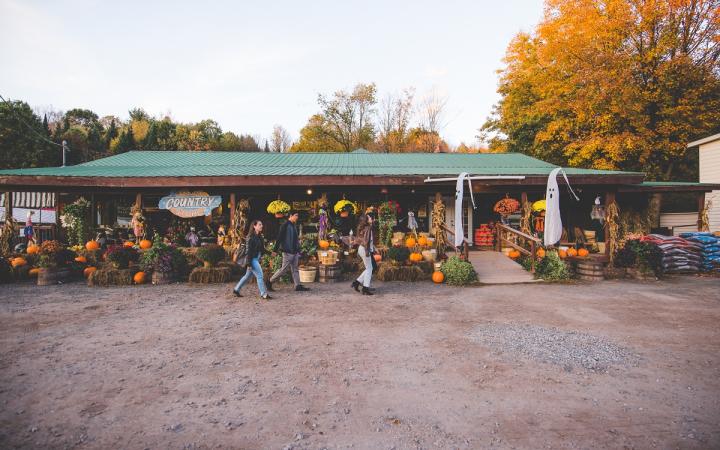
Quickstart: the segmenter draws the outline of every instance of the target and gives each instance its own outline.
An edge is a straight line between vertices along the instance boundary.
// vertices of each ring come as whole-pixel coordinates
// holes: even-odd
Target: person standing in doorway
[[[373,266],[372,262],[374,253],[373,218],[371,214],[364,214],[359,217],[355,242],[359,245],[358,254],[361,258],[364,264],[365,269],[357,279],[352,283],[351,287],[364,295],[373,295],[373,291],[370,287],[372,276]],[[359,289],[362,285],[362,290]]]
[[[31,244],[35,244],[34,229],[32,216],[35,214],[34,211],[28,211],[25,225],[24,230],[24,234],[26,241],[27,246],[30,246]]]
[[[260,295],[263,299],[270,300],[271,298],[268,294],[263,279],[263,272],[260,263],[260,259],[265,251],[265,243],[262,235],[263,225],[261,221],[255,219],[251,225],[249,235],[247,239],[247,250],[246,259],[247,269],[245,274],[237,284],[233,290],[234,295],[241,298],[240,290],[245,283],[249,280],[251,275],[255,275]]]
[[[290,210],[287,221],[281,225],[274,248],[273,255],[282,250],[282,267],[274,273],[267,283],[267,290],[273,291],[272,283],[278,279],[290,269],[293,281],[296,291],[308,291],[309,289],[300,284],[299,277],[299,272],[300,244],[296,224],[300,215],[297,210]]]

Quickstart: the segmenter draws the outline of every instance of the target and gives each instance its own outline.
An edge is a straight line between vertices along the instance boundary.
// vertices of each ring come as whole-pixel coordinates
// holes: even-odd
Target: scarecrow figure
[[[318,236],[319,240],[326,240],[328,236],[327,237],[328,231],[328,223],[327,204],[323,203],[320,207],[319,211],[318,224]]]
[[[221,246],[223,246],[225,242],[226,236],[225,226],[221,224],[218,228],[217,235],[217,244]]]
[[[137,244],[145,237],[145,219],[142,214],[141,208],[136,205],[131,210],[132,214],[131,225],[133,229],[133,233]]]
[[[199,245],[200,240],[199,235],[195,232],[195,227],[191,227],[189,232],[187,233],[185,237],[186,241],[190,244],[191,247],[198,247]]]

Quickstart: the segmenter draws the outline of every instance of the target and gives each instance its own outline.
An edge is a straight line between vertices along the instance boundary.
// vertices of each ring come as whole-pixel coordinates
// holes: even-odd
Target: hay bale
[[[224,283],[230,281],[231,277],[231,269],[227,267],[211,267],[209,268],[199,267],[192,270],[189,277],[189,281],[192,283],[200,283],[204,284],[213,283]]]
[[[381,281],[406,281],[410,282],[428,280],[431,276],[425,273],[418,265],[404,266],[395,266],[387,262],[382,262],[378,268],[377,275],[377,279]]]
[[[107,266],[93,272],[88,278],[88,286],[100,286],[104,287],[111,286],[128,286],[133,284],[133,276],[138,270],[137,268],[117,269]]]
[[[233,262],[229,261],[224,261],[217,264],[217,267],[225,267],[229,269],[231,274],[231,279],[239,280],[239,278],[243,276],[246,272],[246,268],[239,265]]]

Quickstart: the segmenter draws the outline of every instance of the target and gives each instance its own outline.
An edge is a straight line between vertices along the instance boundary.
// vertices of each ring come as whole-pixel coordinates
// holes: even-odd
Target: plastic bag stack
[[[702,270],[707,271],[711,271],[715,270],[720,271],[720,238],[719,238],[711,233],[703,232],[694,232],[692,233],[682,233],[681,236],[687,240],[701,246],[701,253],[703,258],[702,263]]]
[[[700,271],[703,265],[702,246],[695,242],[679,237],[650,234],[640,239],[644,242],[649,242],[657,246],[662,253],[662,263],[663,273],[696,273]]]

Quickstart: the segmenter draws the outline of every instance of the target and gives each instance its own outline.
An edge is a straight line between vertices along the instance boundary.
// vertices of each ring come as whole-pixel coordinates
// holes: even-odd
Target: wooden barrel
[[[339,281],[342,271],[342,267],[340,263],[329,265],[320,264],[318,267],[319,278],[318,281],[324,283],[330,283],[334,282]]]
[[[169,284],[173,283],[176,277],[173,272],[162,272],[154,271],[152,275],[152,284],[156,285]]]
[[[41,268],[38,273],[37,285],[43,286],[50,285],[54,285],[65,281],[70,278],[71,272],[69,268],[56,269],[54,268]]]
[[[600,281],[604,279],[604,263],[589,259],[587,260],[578,260],[576,264],[576,274],[579,279],[590,281]]]

